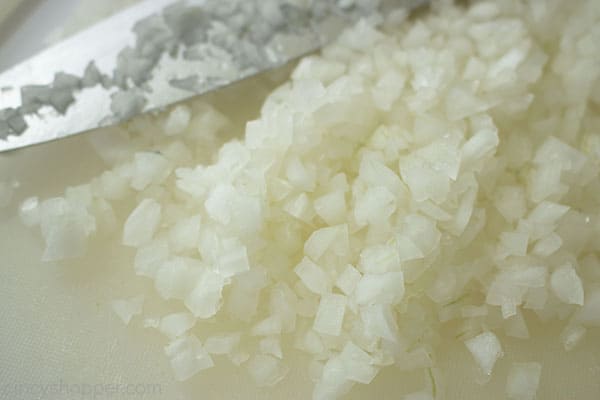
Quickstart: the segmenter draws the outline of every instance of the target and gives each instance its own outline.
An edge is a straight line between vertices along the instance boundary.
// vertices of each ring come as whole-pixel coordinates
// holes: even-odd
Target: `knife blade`
[[[218,88],[267,70],[279,67],[303,55],[316,51],[335,37],[346,27],[360,19],[367,19],[374,23],[381,21],[383,13],[401,6],[407,11],[421,5],[427,0],[328,0],[310,1],[288,0],[145,0],[50,48],[0,74],[0,152],[49,141],[125,121],[138,114],[161,109],[169,105]]]

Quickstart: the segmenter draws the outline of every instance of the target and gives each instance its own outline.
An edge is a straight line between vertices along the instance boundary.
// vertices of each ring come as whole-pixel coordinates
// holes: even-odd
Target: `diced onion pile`
[[[423,370],[433,379],[431,385],[405,399],[432,399],[441,395],[431,370],[442,327],[455,326],[452,333],[463,342],[484,376],[489,376],[503,354],[502,335],[528,339],[527,319],[535,313],[542,321],[562,320],[565,327],[560,339],[567,350],[574,348],[590,328],[600,326],[600,84],[600,3],[594,0],[567,2],[554,0],[523,2],[501,0],[474,3],[468,9],[438,1],[425,16],[402,22],[395,12],[380,31],[363,20],[318,55],[303,58],[289,81],[269,95],[258,119],[247,123],[244,139],[221,142],[230,125],[225,116],[209,105],[177,105],[167,117],[141,117],[124,127],[93,138],[102,157],[113,166],[90,183],[68,189],[64,197],[45,200],[27,199],[20,211],[27,226],[39,225],[46,244],[43,260],[56,261],[83,255],[92,238],[115,236],[137,251],[130,263],[136,274],[154,281],[157,296],[180,306],[177,313],[144,320],[144,325],[161,331],[169,342],[165,349],[178,379],[185,380],[214,365],[213,358],[222,357],[245,367],[260,386],[274,385],[286,377],[288,355],[296,350],[310,354],[315,399],[339,398],[356,383],[369,384],[383,367],[395,364],[406,370]],[[542,368],[533,360],[512,365],[505,388],[509,399],[534,399]],[[126,323],[142,310],[141,298],[114,302],[115,310]],[[213,333],[223,320],[229,328]],[[211,325],[209,337],[202,327]]]

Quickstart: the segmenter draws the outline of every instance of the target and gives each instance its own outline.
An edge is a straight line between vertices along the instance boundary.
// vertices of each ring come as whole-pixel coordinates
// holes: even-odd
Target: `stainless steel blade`
[[[257,73],[280,66],[295,58],[316,50],[332,39],[344,28],[361,18],[378,20],[386,10],[403,6],[410,9],[427,2],[423,0],[325,0],[301,2],[292,0],[146,0],[46,50],[32,58],[0,74],[0,151],[10,150],[71,135],[99,127],[122,122],[139,113],[155,110],[199,94],[205,93]]]

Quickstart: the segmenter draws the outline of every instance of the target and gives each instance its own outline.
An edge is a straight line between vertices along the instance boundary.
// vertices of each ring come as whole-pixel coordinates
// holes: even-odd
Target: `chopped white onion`
[[[195,325],[196,321],[193,315],[187,312],[176,313],[167,315],[161,318],[158,328],[163,334],[172,339],[179,337],[185,333]]]
[[[185,131],[188,127],[191,119],[191,110],[185,105],[178,105],[171,111],[165,122],[164,126],[164,130],[167,135],[176,135],[180,134]]]
[[[133,168],[131,186],[136,190],[140,191],[148,187],[149,185],[161,183],[170,174],[169,162],[163,155],[152,152],[139,152],[141,153],[136,153]]]
[[[370,383],[374,378],[378,372],[378,368],[373,366],[374,361],[369,354],[364,351],[352,342],[348,342],[344,347],[342,351],[339,355],[340,360],[344,366],[347,380],[349,380],[366,384]]]
[[[248,360],[247,367],[248,371],[258,386],[262,387],[275,385],[283,379],[287,375],[289,368],[282,364],[281,361],[274,357],[269,355],[257,355]]]
[[[143,308],[144,300],[144,296],[140,295],[129,299],[121,299],[112,301],[111,304],[114,311],[125,324],[129,324],[133,316],[141,314]]]
[[[204,319],[214,316],[218,311],[222,304],[222,291],[228,280],[223,276],[211,270],[205,269],[201,274],[197,281],[196,285],[185,299],[185,305],[196,317]]]
[[[313,326],[314,330],[320,333],[335,336],[339,336],[341,332],[347,301],[346,296],[335,294],[327,294],[322,296],[319,305]]]
[[[169,250],[168,243],[163,240],[157,240],[148,243],[148,244],[141,247],[137,250],[134,261],[134,267],[136,274],[152,278],[156,277],[158,271],[167,260],[169,256]]]
[[[169,343],[165,348],[165,352],[169,359],[174,373],[177,380],[184,381],[190,378],[203,370],[214,367],[214,363],[211,357],[206,351],[196,336],[191,335],[181,337]]]
[[[336,285],[344,294],[349,295],[353,292],[356,286],[360,280],[362,275],[356,268],[349,264],[345,268],[341,274],[338,277],[336,281]]]
[[[21,204],[19,210],[19,214],[23,222],[26,226],[31,227],[39,224],[40,220],[40,216],[39,199],[36,197],[31,197],[24,200]]]
[[[389,272],[381,274],[365,274],[357,284],[354,294],[357,303],[361,305],[384,304],[398,304],[402,299],[405,291],[403,274],[400,270],[396,272]]]
[[[503,356],[502,348],[498,339],[492,332],[484,332],[479,335],[465,341],[465,345],[477,363],[481,370],[486,375],[491,375],[494,366],[497,360]]]
[[[564,348],[567,351],[574,349],[585,336],[588,330],[582,326],[578,325],[571,326],[569,325],[561,332],[561,340]]]
[[[586,326],[595,327],[600,327],[600,289],[596,288],[596,289],[586,294],[585,301],[583,305],[579,311],[575,316],[575,320],[580,323]]]
[[[538,330],[529,331],[531,314],[543,321],[564,321],[559,340],[567,351],[576,347],[590,329],[600,326],[600,286],[598,233],[600,153],[597,125],[600,94],[595,0],[582,0],[564,7],[551,0],[540,0],[525,7],[518,2],[476,2],[463,7],[448,1],[436,2],[426,14],[409,20],[403,10],[359,22],[318,54],[301,59],[290,80],[268,95],[256,120],[247,122],[242,137],[237,114],[231,121],[213,106],[197,101],[173,107],[167,115],[143,116],[91,136],[92,145],[109,167],[90,183],[65,189],[65,196],[39,201],[34,197],[22,203],[19,213],[26,226],[39,226],[45,244],[44,261],[81,257],[89,245],[99,250],[97,237],[110,240],[122,227],[122,244],[134,248],[133,272],[152,280],[159,304],[168,302],[169,314],[160,319],[146,318],[143,325],[158,328],[171,342],[166,351],[178,379],[184,380],[213,365],[210,354],[226,356],[235,366],[244,364],[259,386],[271,386],[283,380],[295,351],[308,352],[314,399],[340,398],[356,383],[370,383],[380,369],[394,363],[402,373],[422,369],[430,375],[433,389],[405,395],[412,400],[443,397],[432,376],[439,344],[460,337],[487,379],[503,352],[497,334],[534,341]],[[533,399],[541,374],[537,363],[513,364],[506,386],[508,398]],[[113,104],[123,115],[136,110],[142,100],[138,92],[117,92]],[[127,322],[139,309],[128,302],[116,303],[119,315]],[[230,41],[211,42],[221,34],[209,35],[207,47],[192,46],[191,52],[214,51]],[[339,1],[348,10],[376,7],[375,0]],[[123,56],[124,79],[146,61]],[[15,188],[0,183],[0,207]],[[99,76],[90,68],[83,84],[98,83]],[[316,2],[294,1],[294,7],[319,7]],[[169,14],[176,23],[184,14],[178,7]],[[70,100],[59,89],[56,107]],[[261,6],[261,13],[278,14],[277,7]],[[224,103],[237,113],[239,103],[228,98]],[[153,29],[165,29],[153,23],[146,39],[154,43]],[[204,346],[191,332],[203,332]]]
[[[584,305],[584,292],[581,280],[572,266],[566,265],[555,270],[551,275],[550,280],[550,284],[553,291],[560,300],[568,304]]]
[[[331,285],[331,280],[324,270],[318,265],[305,256],[302,261],[294,268],[294,271],[306,286],[310,290],[315,293],[322,294],[329,292]]]
[[[506,392],[509,399],[514,400],[534,400],[536,396],[536,392],[539,384],[541,372],[541,364],[534,362],[527,363],[513,363],[509,371],[506,386]]]
[[[144,199],[132,212],[125,222],[123,237],[123,244],[129,246],[138,247],[150,241],[158,227],[161,217],[161,205],[154,200],[150,199]]]
[[[251,330],[251,334],[259,336],[263,336],[276,335],[280,334],[282,330],[282,323],[280,318],[276,316],[271,316],[264,319],[253,326]]]
[[[154,280],[155,287],[158,293],[163,299],[180,298],[186,293],[189,286],[190,272],[190,266],[186,259],[182,258],[176,258],[162,263],[157,271]]]
[[[398,340],[398,327],[392,310],[389,305],[377,304],[361,308],[360,313],[361,320],[367,333],[390,341],[395,342]]]

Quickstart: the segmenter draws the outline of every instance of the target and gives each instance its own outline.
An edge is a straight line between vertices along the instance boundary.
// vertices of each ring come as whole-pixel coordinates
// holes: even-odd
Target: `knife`
[[[28,60],[0,74],[0,152],[49,141],[125,121],[138,114],[161,109],[169,105],[216,89],[264,71],[279,67],[301,56],[315,51],[333,39],[345,28],[363,18],[375,23],[381,22],[383,14],[398,9],[411,10],[428,2],[422,0],[145,0],[49,48]]]

